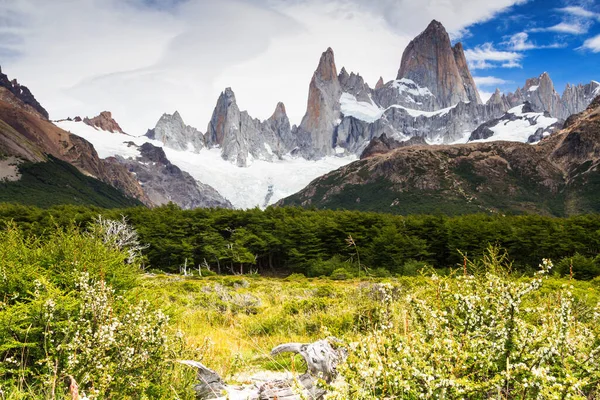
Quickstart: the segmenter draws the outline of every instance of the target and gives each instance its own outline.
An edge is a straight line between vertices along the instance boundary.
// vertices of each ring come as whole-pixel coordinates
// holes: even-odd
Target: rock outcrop
[[[576,85],[572,85],[568,84],[564,91],[562,97],[558,94],[548,73],[545,72],[536,78],[531,78],[527,80],[523,88],[519,88],[513,93],[508,93],[504,98],[507,108],[510,109],[527,101],[531,103],[533,107],[541,111],[547,111],[554,117],[565,121],[570,115],[584,111],[596,95],[600,95],[600,83],[593,81],[585,85],[580,84]]]
[[[197,152],[201,150],[205,145],[204,140],[204,136],[201,132],[194,128],[185,124],[179,112],[176,111],[172,114],[163,114],[154,128],[149,130],[146,134],[148,138],[162,142],[164,146],[180,151],[185,150],[191,150]]]
[[[17,101],[22,104],[21,107],[26,111],[35,113],[45,119],[49,119],[49,114],[35,98],[31,92],[26,86],[20,85],[16,79],[11,80],[0,70],[0,87],[5,89],[13,95],[11,96],[5,92],[0,91],[0,100],[10,103],[15,103]]]
[[[442,24],[435,20],[430,23],[426,30],[409,43],[404,52],[397,79],[410,79],[418,85],[429,89],[435,97],[437,110],[453,106],[459,102],[470,102],[481,103],[475,84],[468,68],[462,46],[460,43],[453,48],[448,34]]]
[[[119,133],[123,134],[125,133],[121,128],[117,122],[113,118],[111,112],[107,111],[102,111],[98,116],[91,118],[84,118],[83,121],[86,124],[100,130],[113,133]]]
[[[296,140],[289,129],[289,120],[285,112],[285,107],[281,102],[277,107],[272,117],[264,122],[253,118],[245,111],[240,111],[236,101],[235,95],[231,88],[227,88],[219,97],[205,136],[207,146],[221,148],[223,158],[234,162],[241,167],[247,166],[255,159],[271,161],[275,157],[280,157],[293,147]]]
[[[335,129],[341,119],[340,105],[339,101],[342,91],[338,76],[333,50],[329,48],[322,55],[309,87],[309,93],[306,113],[296,133],[301,154],[310,159],[317,158],[334,153],[333,144],[333,137]]]
[[[373,138],[369,144],[365,149],[360,156],[360,160],[377,155],[384,154],[401,147],[415,146],[422,145],[427,145],[427,143],[423,138],[419,137],[414,137],[408,140],[404,141],[399,141],[393,138],[388,138],[385,133],[378,137]]]
[[[128,145],[137,147],[140,155],[134,159],[126,159],[122,157],[112,157],[107,160],[111,163],[125,166],[130,172],[134,173],[137,180],[152,203],[156,205],[163,205],[172,202],[184,209],[207,208],[232,208],[231,203],[225,199],[211,186],[197,182],[191,175],[171,163],[167,158],[163,149],[146,143],[138,147],[132,143]]]

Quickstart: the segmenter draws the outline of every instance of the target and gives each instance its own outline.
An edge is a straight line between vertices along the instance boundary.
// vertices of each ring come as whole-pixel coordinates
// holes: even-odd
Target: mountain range
[[[4,160],[4,185],[16,185],[22,163],[66,162],[76,167],[75,171],[120,191],[124,201],[152,206],[173,202],[184,208],[211,207],[265,207],[293,194],[279,203],[323,207],[342,207],[394,212],[430,212],[434,207],[457,211],[531,211],[559,214],[588,210],[585,201],[572,194],[573,183],[563,161],[571,153],[549,150],[559,137],[570,136],[562,127],[566,120],[582,112],[577,121],[591,119],[595,112],[588,107],[600,92],[600,83],[569,85],[559,96],[547,72],[530,79],[513,93],[496,92],[483,104],[460,43],[453,44],[441,23],[434,21],[404,49],[396,79],[385,83],[382,77],[372,89],[359,74],[337,68],[331,47],[322,54],[309,85],[306,113],[298,126],[290,124],[284,103],[277,104],[271,117],[261,122],[239,108],[233,89],[227,87],[219,97],[205,133],[186,124],[178,112],[164,114],[144,136],[127,135],[107,110],[92,118],[77,117],[52,123],[29,89],[0,73],[0,152]],[[535,199],[552,194],[552,204],[536,205]],[[556,196],[563,192],[564,202]],[[530,166],[535,160],[541,167]]]

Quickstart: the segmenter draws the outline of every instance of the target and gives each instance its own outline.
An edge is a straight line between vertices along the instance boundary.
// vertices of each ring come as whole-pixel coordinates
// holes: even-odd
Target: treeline
[[[600,274],[600,215],[589,215],[567,218],[557,218],[531,215],[515,216],[470,215],[451,217],[440,215],[400,216],[352,211],[307,210],[296,208],[270,208],[264,211],[256,209],[246,211],[217,209],[182,210],[172,205],[149,210],[143,207],[111,210],[90,207],[66,206],[43,209],[18,205],[0,204],[0,221],[14,221],[25,231],[39,236],[50,235],[58,228],[74,224],[84,227],[100,214],[107,218],[116,219],[125,216],[138,231],[141,241],[148,245],[144,252],[147,268],[178,273],[183,265],[196,270],[200,264],[214,272],[227,273],[246,273],[253,271],[263,274],[303,273],[308,276],[330,275],[341,268],[358,272],[358,261],[373,274],[413,274],[425,264],[440,269],[461,267],[465,255],[472,259],[480,257],[489,245],[498,245],[508,252],[516,271],[527,273],[535,269],[544,257],[554,260],[562,273],[568,273],[573,263],[576,277],[586,280]]]

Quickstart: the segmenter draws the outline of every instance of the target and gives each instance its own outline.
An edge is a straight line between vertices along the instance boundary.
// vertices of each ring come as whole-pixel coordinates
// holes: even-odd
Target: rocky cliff
[[[163,114],[154,128],[149,130],[146,134],[148,138],[162,142],[167,147],[177,150],[191,150],[198,153],[205,145],[204,140],[204,136],[201,132],[194,128],[185,124],[179,112],[176,111],[172,114]]]
[[[95,128],[108,132],[115,133],[125,133],[121,128],[117,122],[113,118],[111,112],[107,111],[102,111],[98,116],[91,118],[86,117],[83,120],[84,123]]]
[[[49,114],[35,98],[31,92],[26,86],[20,85],[16,79],[10,80],[7,75],[3,74],[0,67],[0,88],[6,89],[6,91],[0,91],[0,100],[17,106],[23,110],[34,113],[47,120],[49,118]]]
[[[398,73],[397,80],[408,79],[420,86],[428,88],[434,94],[437,110],[453,106],[459,102],[474,102],[480,105],[481,101],[476,86],[468,68],[462,45],[458,44],[453,48],[448,34],[442,24],[435,20],[430,23],[427,29],[410,42],[403,54],[400,68]]]
[[[317,158],[327,155],[334,154],[333,138],[335,129],[339,123],[341,116],[339,100],[342,94],[342,90],[338,76],[333,49],[329,48],[322,54],[317,68],[310,82],[306,114],[298,128],[296,134],[301,154],[308,158]]]
[[[245,167],[255,159],[271,161],[275,157],[280,157],[295,147],[295,138],[291,132],[289,121],[285,111],[285,107],[282,103],[278,104],[273,115],[265,122],[251,117],[246,111],[240,111],[236,101],[235,94],[231,88],[227,88],[219,97],[205,136],[207,146],[221,148],[223,158],[234,162],[241,167]]]
[[[184,209],[207,208],[232,208],[231,203],[225,199],[212,187],[198,182],[189,174],[171,163],[167,158],[163,149],[146,143],[138,147],[134,143],[130,142],[129,146],[137,148],[139,155],[134,158],[126,159],[122,157],[112,157],[107,160],[112,164],[123,165],[131,172],[135,174],[136,178],[153,204],[162,205],[172,202]]]

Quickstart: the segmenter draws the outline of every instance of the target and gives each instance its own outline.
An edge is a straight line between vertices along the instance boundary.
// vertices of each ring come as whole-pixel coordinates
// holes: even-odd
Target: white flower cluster
[[[395,314],[406,313],[405,325],[394,329],[378,329],[350,347],[348,362],[341,369],[345,382],[329,395],[330,399],[360,399],[423,398],[429,399],[488,398],[517,399],[533,398],[544,399],[554,398],[573,399],[597,398],[600,392],[600,329],[597,324],[598,314],[584,318],[574,313],[574,299],[568,288],[564,288],[553,297],[543,296],[540,289],[553,264],[546,259],[533,279],[516,279],[490,268],[487,273],[450,278],[435,276],[430,280],[431,286],[405,299],[406,310],[394,309]]]
[[[161,311],[151,311],[149,303],[144,301],[134,306],[123,300],[124,313],[117,312],[113,289],[102,281],[97,282],[90,279],[87,273],[82,273],[77,283],[78,292],[82,299],[80,310],[70,329],[69,341],[62,346],[68,355],[65,368],[68,373],[76,378],[81,387],[85,388],[90,399],[105,396],[115,388],[129,387],[136,392],[140,392],[149,379],[160,379],[165,362],[173,357],[174,348],[181,339],[176,336],[170,337],[168,332],[169,318]]]

